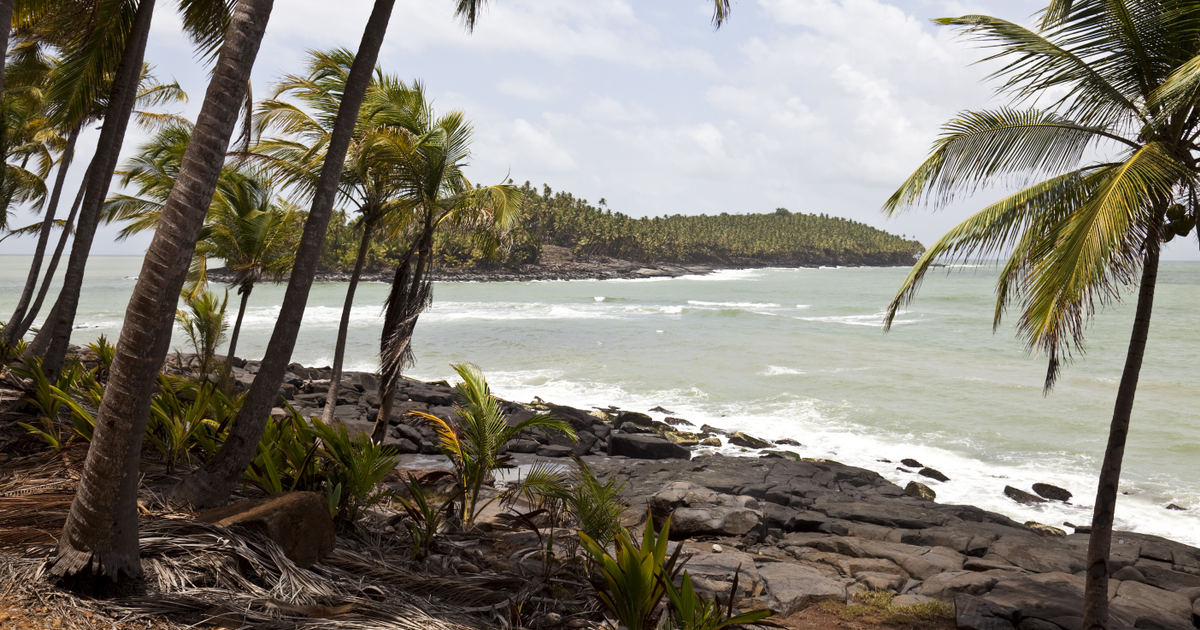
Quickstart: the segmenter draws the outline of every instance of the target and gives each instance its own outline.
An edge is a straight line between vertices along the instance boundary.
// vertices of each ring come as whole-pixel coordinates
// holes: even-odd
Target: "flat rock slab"
[[[782,616],[786,616],[822,601],[844,602],[846,598],[846,588],[841,582],[826,577],[816,570],[804,566],[780,562],[765,564],[758,568],[758,572],[769,593],[770,608]]]
[[[608,455],[613,456],[623,456],[640,459],[680,459],[687,460],[691,459],[691,453],[687,448],[671,442],[655,435],[614,433],[609,436],[608,443]]]
[[[264,536],[278,544],[288,558],[301,568],[308,568],[331,553],[336,545],[334,527],[325,497],[315,492],[287,492],[265,499],[246,501],[204,511],[197,516],[197,520],[232,528],[239,528]]]
[[[943,525],[951,521],[952,517],[938,511],[914,505],[859,503],[830,503],[814,505],[812,509],[822,512],[833,518],[869,523],[889,527],[899,527],[907,529],[923,529]]]

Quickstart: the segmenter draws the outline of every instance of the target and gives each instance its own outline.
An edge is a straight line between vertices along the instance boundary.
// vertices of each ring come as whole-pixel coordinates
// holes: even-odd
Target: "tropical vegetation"
[[[1094,312],[1128,292],[1137,291],[1136,313],[1099,478],[1088,554],[1083,628],[1108,628],[1109,624],[1108,577],[1112,572],[1109,555],[1121,464],[1150,324],[1162,243],[1191,232],[1200,213],[1196,190],[1200,174],[1195,158],[1200,120],[1200,2],[1053,0],[1034,30],[997,17],[974,15],[942,20],[993,51],[987,59],[1001,64],[993,76],[1014,105],[963,113],[946,124],[929,157],[887,202],[884,209],[892,213],[916,206],[945,207],[953,198],[984,186],[1017,181],[1027,186],[976,212],[932,245],[915,265],[887,310],[887,323],[912,300],[925,274],[938,261],[976,259],[1004,255],[993,321],[996,327],[1010,305],[1018,311],[1017,329],[1030,349],[1049,360],[1044,389],[1051,390],[1062,367],[1084,349],[1084,331]]]

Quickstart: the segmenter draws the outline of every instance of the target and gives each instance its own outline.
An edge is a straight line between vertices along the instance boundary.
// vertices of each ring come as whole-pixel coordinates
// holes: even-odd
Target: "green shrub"
[[[449,514],[453,509],[454,501],[459,498],[459,489],[452,493],[439,505],[435,507],[418,481],[410,475],[402,481],[409,496],[393,495],[394,499],[401,507],[409,518],[404,522],[413,542],[412,558],[423,559],[428,556],[430,549]]]
[[[18,423],[21,427],[43,439],[51,449],[57,451],[64,447],[73,436],[64,431],[64,427],[58,420],[63,403],[71,399],[68,393],[73,390],[84,371],[77,360],[71,360],[60,373],[56,382],[52,384],[42,369],[42,357],[33,357],[25,367],[12,367],[14,373],[33,382],[33,390],[25,399],[39,411],[38,427],[27,423]],[[85,436],[90,439],[91,431]]]
[[[772,610],[756,610],[736,615],[733,606],[736,596],[740,571],[736,571],[726,603],[723,605],[719,597],[713,602],[705,599],[695,592],[690,574],[684,570],[680,587],[676,588],[672,582],[664,582],[666,589],[670,609],[668,627],[674,630],[720,630],[741,624],[755,623],[772,615]]]
[[[586,463],[577,457],[573,457],[577,470],[567,472],[559,465],[551,463],[539,463],[532,466],[525,476],[502,495],[502,500],[511,507],[520,498],[535,508],[544,510],[551,515],[552,522],[557,522],[557,515],[563,512],[572,519],[579,530],[602,546],[607,546],[614,538],[621,527],[620,520],[628,505],[620,497],[626,485],[613,478],[606,482],[600,482]]]
[[[461,505],[458,516],[465,528],[471,528],[480,511],[495,499],[480,504],[479,495],[484,485],[492,482],[494,471],[507,465],[508,458],[499,455],[500,448],[523,431],[537,428],[562,433],[575,440],[575,432],[569,424],[545,414],[536,415],[513,426],[509,426],[496,398],[492,394],[481,372],[473,366],[466,364],[457,364],[452,366],[463,380],[455,386],[459,400],[456,410],[458,420],[452,427],[436,416],[419,412],[411,412],[432,426],[439,433],[439,448],[451,460],[462,495]]]
[[[205,290],[193,296],[189,295],[184,297],[188,310],[177,310],[176,321],[189,341],[199,361],[198,373],[203,379],[213,373],[217,365],[215,354],[218,347],[223,343],[228,325],[226,317],[226,309],[228,298],[228,292],[220,302],[214,293]]]
[[[321,452],[327,461],[326,473],[328,485],[340,486],[340,501],[338,505],[338,518],[345,523],[355,523],[366,509],[380,502],[387,495],[386,491],[378,489],[377,485],[387,473],[394,469],[399,461],[399,454],[393,447],[374,444],[368,435],[361,433],[352,438],[343,424],[327,424],[315,417],[311,419],[315,432],[321,442]]]
[[[180,460],[192,463],[191,454],[197,450],[206,458],[212,456],[224,440],[224,424],[236,413],[239,403],[232,400],[212,384],[205,382],[198,384],[186,380],[159,374],[158,379],[158,391],[151,399],[151,411],[145,439],[163,455],[169,473]]]
[[[671,517],[666,519],[660,532],[656,534],[651,516],[648,512],[640,548],[633,540],[627,529],[622,528],[616,533],[614,550],[612,555],[596,541],[585,534],[579,534],[581,544],[594,563],[603,580],[593,583],[598,600],[616,619],[619,625],[629,630],[649,630],[656,627],[661,615],[659,604],[667,592],[667,583],[672,583],[683,566],[676,563],[683,545],[677,545],[674,553],[668,559],[666,552]]]

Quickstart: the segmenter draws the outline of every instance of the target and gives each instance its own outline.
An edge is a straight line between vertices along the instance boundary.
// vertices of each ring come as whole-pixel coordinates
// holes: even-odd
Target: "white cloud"
[[[547,101],[558,97],[563,92],[559,86],[544,86],[525,79],[503,79],[497,86],[497,90],[501,93],[532,101]]]
[[[626,103],[610,97],[593,98],[585,102],[581,110],[584,117],[590,121],[604,122],[627,123],[649,121],[655,118],[654,112],[647,107],[638,103]]]

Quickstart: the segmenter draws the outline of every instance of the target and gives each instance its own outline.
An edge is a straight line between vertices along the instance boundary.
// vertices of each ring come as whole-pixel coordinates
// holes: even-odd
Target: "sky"
[[[397,0],[379,63],[386,72],[424,83],[438,113],[461,108],[476,130],[469,178],[478,183],[529,182],[567,192],[632,216],[771,212],[776,208],[846,217],[928,244],[1004,191],[987,190],[938,212],[918,208],[890,218],[881,213],[881,205],[926,156],[942,125],[961,110],[1001,106],[986,78],[991,67],[977,63],[986,53],[951,29],[932,24],[932,18],[983,13],[1030,25],[1046,0],[891,0],[733,0],[731,20],[718,31],[711,25],[712,0],[491,0],[472,33],[454,19],[452,0]],[[257,98],[264,96],[282,75],[303,72],[305,50],[357,46],[372,3],[367,0],[280,0],[276,4],[251,82]],[[203,99],[208,69],[197,61],[170,2],[159,2],[147,55],[160,79],[177,79],[192,98],[171,110],[194,119]],[[107,226],[96,236],[94,254],[142,254],[149,242],[149,234],[116,243],[117,226]],[[1167,246],[1164,259],[1200,260],[1195,239],[1178,239]],[[31,254],[34,240],[12,238],[0,243],[0,254]],[[124,146],[131,153],[146,136],[132,129]],[[80,156],[91,156],[96,132],[80,141]],[[27,211],[11,219],[17,227],[37,220]]]

